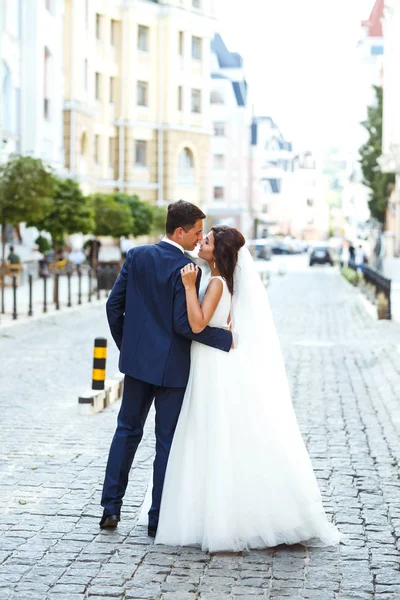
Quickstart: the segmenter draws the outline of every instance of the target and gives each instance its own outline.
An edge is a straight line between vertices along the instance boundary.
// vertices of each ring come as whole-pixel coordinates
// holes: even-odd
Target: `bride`
[[[339,543],[340,533],[327,519],[311,463],[296,421],[281,352],[266,293],[241,233],[237,229],[215,226],[201,243],[199,257],[208,262],[212,276],[200,306],[195,287],[198,267],[190,264],[180,271],[185,289],[189,321],[193,332],[199,332],[207,326],[230,327],[237,335],[237,347],[228,354],[196,342],[192,343],[190,376],[171,450],[164,484],[158,528],[155,543],[180,546],[197,545],[208,551],[240,551],[246,548],[266,548],[280,544],[333,545]]]

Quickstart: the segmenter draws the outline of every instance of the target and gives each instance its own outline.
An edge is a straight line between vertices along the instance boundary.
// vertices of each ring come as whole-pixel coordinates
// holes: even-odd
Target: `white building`
[[[384,77],[383,84],[384,88],[383,101],[383,150],[380,164],[383,171],[396,174],[396,185],[389,202],[387,216],[387,229],[386,238],[387,256],[400,253],[400,109],[400,78],[398,69],[400,58],[400,0],[385,0],[383,27],[385,44],[384,65]]]
[[[230,53],[218,33],[212,42],[211,105],[211,114],[214,130],[211,146],[211,189],[204,205],[208,218],[208,225],[222,223],[239,228],[248,237],[251,233],[251,219],[249,209],[249,193],[248,188],[249,166],[250,114],[247,84],[245,78],[242,58],[238,53]]]
[[[326,202],[324,180],[320,166],[311,152],[305,152],[294,156],[292,164],[292,173],[288,173],[285,179],[285,201],[281,217],[283,233],[287,233],[299,239],[306,240],[320,240],[328,238],[329,226],[329,208]]]
[[[3,0],[1,4],[3,29],[1,35],[2,93],[3,116],[2,123],[2,161],[13,152],[29,154],[42,159],[57,169],[61,169],[63,165],[63,71],[62,66],[63,20],[64,0],[45,0],[41,2],[28,2],[20,0]]]
[[[294,156],[291,143],[286,141],[276,123],[269,117],[253,117],[251,128],[250,167],[250,209],[255,226],[254,231],[255,237],[268,233],[288,233],[286,219],[287,212],[288,192],[287,184],[292,174],[292,162]]]

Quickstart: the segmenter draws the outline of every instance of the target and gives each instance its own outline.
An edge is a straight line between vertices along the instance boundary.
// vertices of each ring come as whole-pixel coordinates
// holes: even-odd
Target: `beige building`
[[[64,37],[65,104],[64,109],[64,134],[65,164],[73,176],[78,178],[85,193],[118,191],[138,195],[143,200],[162,204],[182,198],[201,205],[208,191],[210,172],[210,145],[212,133],[210,109],[210,75],[211,45],[216,23],[212,0],[177,0],[156,2],[148,0],[65,0]]]

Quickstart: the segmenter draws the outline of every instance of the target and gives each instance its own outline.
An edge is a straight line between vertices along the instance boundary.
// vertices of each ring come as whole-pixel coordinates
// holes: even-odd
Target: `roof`
[[[233,88],[238,106],[245,106],[246,104],[247,92],[247,82],[244,80],[240,81],[234,81],[232,82]]]
[[[383,35],[382,24],[381,20],[383,16],[384,12],[384,0],[375,0],[369,19],[362,21],[361,26],[367,28],[369,37],[382,37]]]
[[[211,47],[213,52],[217,55],[219,66],[222,68],[241,68],[243,65],[243,59],[240,54],[236,53],[230,53],[220,35],[221,34],[216,34],[212,42]]]

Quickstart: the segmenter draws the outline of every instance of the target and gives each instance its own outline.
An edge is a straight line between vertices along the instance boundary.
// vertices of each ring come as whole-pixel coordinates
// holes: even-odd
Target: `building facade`
[[[293,155],[292,144],[285,139],[277,125],[271,117],[253,117],[251,127],[250,166],[249,184],[250,190],[250,211],[252,216],[254,237],[260,237],[267,233],[272,234],[287,233],[286,216],[288,212],[289,190],[288,184],[293,170]]]
[[[387,213],[385,238],[386,242],[386,256],[400,255],[400,115],[399,111],[400,95],[400,80],[398,70],[398,66],[400,58],[400,40],[398,32],[400,31],[400,0],[385,0],[383,26],[385,45],[383,84],[383,126],[382,155],[380,161],[381,168],[385,172],[396,174],[396,184],[389,200]]]
[[[9,155],[16,152],[36,156],[59,171],[63,168],[63,135],[62,120],[63,98],[63,70],[62,47],[64,0],[45,0],[41,2],[25,2],[21,0],[3,0],[1,4],[2,11],[1,53],[2,65],[2,160],[6,160]]]
[[[211,226],[216,223],[222,223],[239,228],[247,237],[251,232],[251,220],[249,210],[249,191],[248,187],[249,169],[250,123],[251,117],[248,96],[248,89],[244,73],[242,56],[229,52],[220,35],[216,34],[212,44],[211,94],[210,98],[212,119],[214,132],[211,145],[211,186],[205,202],[205,209],[208,216],[208,225]]]
[[[164,204],[182,198],[201,205],[208,191],[210,172],[211,117],[210,108],[210,73],[211,45],[216,23],[212,1],[193,0],[162,2],[146,0],[67,0],[64,27],[64,61],[65,79],[64,132],[65,163],[71,174],[79,180],[85,193],[118,191],[138,195],[142,200]]]

